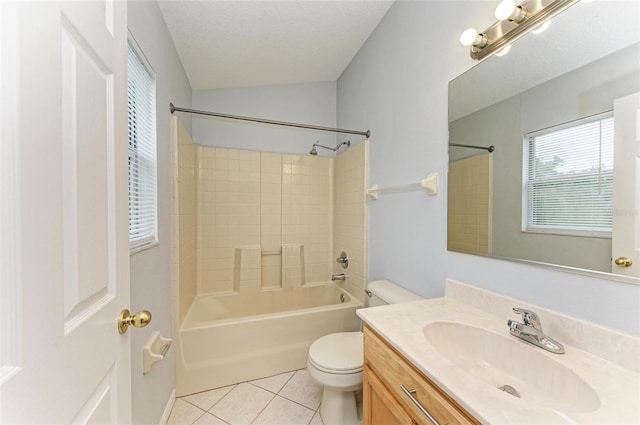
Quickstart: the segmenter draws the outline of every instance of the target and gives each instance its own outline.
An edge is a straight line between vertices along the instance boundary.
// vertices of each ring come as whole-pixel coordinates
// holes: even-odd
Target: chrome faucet
[[[511,334],[527,342],[537,346],[553,353],[562,354],[565,352],[563,345],[547,336],[543,333],[539,317],[535,312],[528,310],[514,307],[513,309],[514,313],[522,315],[523,323],[516,322],[512,320],[508,320],[507,324]]]
[[[333,274],[331,278],[332,281],[340,280],[344,281],[346,279],[346,275],[343,273],[341,274]]]
[[[349,258],[346,252],[344,251],[342,251],[340,255],[336,260],[342,267],[343,269],[347,269],[349,265]]]

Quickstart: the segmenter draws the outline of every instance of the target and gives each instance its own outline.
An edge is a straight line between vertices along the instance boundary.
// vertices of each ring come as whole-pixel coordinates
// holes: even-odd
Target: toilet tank
[[[405,302],[421,300],[423,297],[417,295],[387,280],[376,280],[368,283],[367,288],[367,296],[365,299],[365,307],[373,307],[382,305],[402,303]]]

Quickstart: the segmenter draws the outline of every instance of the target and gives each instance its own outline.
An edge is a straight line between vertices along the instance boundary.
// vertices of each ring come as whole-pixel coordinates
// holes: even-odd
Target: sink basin
[[[463,323],[441,321],[428,324],[423,329],[424,338],[441,354],[465,372],[481,380],[498,391],[503,390],[505,397],[518,397],[532,407],[545,408],[560,412],[573,413],[586,413],[597,409],[600,405],[599,398],[587,382],[542,350],[507,334],[503,335]],[[514,396],[512,389],[519,393]]]

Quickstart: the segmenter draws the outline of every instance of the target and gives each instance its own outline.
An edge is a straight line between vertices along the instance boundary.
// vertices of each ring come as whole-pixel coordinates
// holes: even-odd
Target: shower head
[[[351,145],[351,143],[349,139],[348,141],[338,144],[334,150],[336,151],[340,149],[341,146],[346,145],[348,147],[352,146]]]
[[[321,145],[318,140],[317,142],[313,144],[311,151],[309,153],[310,155],[317,156],[318,154],[316,147],[320,147],[335,152],[339,150],[341,146],[345,145],[350,148],[351,142],[349,141],[343,142],[338,144],[335,148],[328,147],[328,146]]]

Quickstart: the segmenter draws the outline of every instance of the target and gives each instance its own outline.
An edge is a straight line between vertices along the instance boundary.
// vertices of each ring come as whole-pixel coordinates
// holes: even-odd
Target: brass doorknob
[[[619,257],[614,261],[617,266],[624,267],[630,267],[632,264],[632,260],[626,257]]]
[[[123,309],[120,314],[118,320],[118,330],[120,334],[124,334],[127,330],[130,325],[133,325],[134,327],[141,328],[146,326],[152,321],[152,316],[150,312],[145,310],[141,310],[131,317],[129,309]]]

